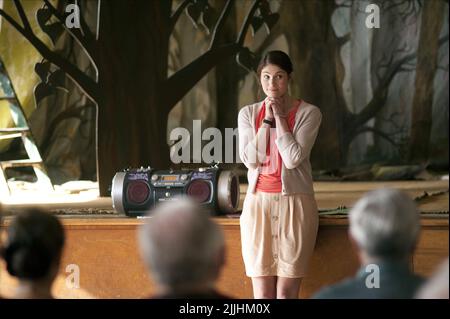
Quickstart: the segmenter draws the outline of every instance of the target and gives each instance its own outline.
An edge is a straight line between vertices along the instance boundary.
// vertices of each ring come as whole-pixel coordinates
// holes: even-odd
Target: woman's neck
[[[284,113],[288,113],[294,106],[294,99],[287,93],[282,97],[284,101],[283,106],[283,111]]]

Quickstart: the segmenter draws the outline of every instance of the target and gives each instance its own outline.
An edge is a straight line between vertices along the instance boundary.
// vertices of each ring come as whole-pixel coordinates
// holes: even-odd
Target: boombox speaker
[[[201,168],[194,170],[153,170],[149,168],[130,169],[116,173],[113,179],[111,192],[114,209],[119,212],[128,216],[135,217],[144,215],[157,204],[164,201],[176,200],[178,196],[187,195],[196,201],[211,213],[211,215],[218,215],[231,214],[236,212],[239,205],[240,190],[239,189],[239,179],[232,171],[222,170],[216,166],[209,168]]]

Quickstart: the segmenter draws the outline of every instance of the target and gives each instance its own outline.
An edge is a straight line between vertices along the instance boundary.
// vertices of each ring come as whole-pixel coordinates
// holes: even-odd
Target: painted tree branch
[[[84,11],[83,10],[80,0],[75,0],[75,4],[78,6],[79,10],[79,17],[80,21],[81,33],[85,38],[91,40],[89,41],[93,41],[95,37],[94,36],[93,32],[91,32],[91,31],[85,20],[83,15],[80,13]],[[102,0],[97,0],[100,1]]]
[[[280,23],[277,23],[267,36],[266,36],[264,40],[259,47],[255,50],[255,54],[257,55],[261,55],[270,45],[272,45],[275,40],[282,34],[281,25]]]
[[[22,6],[20,0],[14,0],[14,4],[18,12],[24,27],[24,29],[30,32],[32,32],[32,30],[30,24]]]
[[[216,37],[220,30],[223,26],[223,22],[231,9],[231,1],[228,1],[216,25],[212,42],[210,49],[191,63],[175,73],[169,78],[163,86],[165,88],[177,88],[177,92],[165,92],[163,99],[163,105],[170,110],[199,80],[217,64],[217,61],[221,60],[229,56],[236,54],[241,50],[245,35],[249,28],[251,19],[255,13],[261,0],[255,0],[244,21],[236,43],[227,44],[220,46],[216,46]]]
[[[340,2],[336,1],[336,7],[339,8],[351,8],[352,6],[352,1],[344,1]]]
[[[417,55],[414,53],[410,53],[394,63],[385,73],[378,86],[375,91],[371,100],[359,113],[353,116],[354,126],[352,127],[357,127],[362,125],[370,119],[375,116],[384,105],[387,98],[388,89],[391,82],[394,77],[403,65],[414,59]]]
[[[95,55],[93,47],[94,47],[94,40],[93,36],[89,36],[88,34],[84,35],[79,29],[75,28],[68,28],[65,22],[67,15],[62,14],[51,4],[49,0],[43,0],[49,9],[51,13],[55,16],[64,28],[77,42],[81,47],[93,65],[98,75],[98,70],[97,66],[95,62]]]
[[[97,87],[97,83],[85,74],[77,67],[63,58],[58,54],[49,49],[34,33],[22,27],[10,16],[2,9],[0,9],[0,15],[4,17],[10,24],[28,40],[45,59],[65,71],[68,77],[72,79],[79,88],[92,100],[97,104],[98,98]]]
[[[360,128],[355,132],[355,137],[360,134],[367,132],[371,132],[383,138],[389,142],[393,145],[397,147],[399,146],[399,144],[395,142],[392,138],[385,133],[375,128],[366,126],[364,126]]]
[[[439,39],[438,44],[440,46],[446,43],[447,41],[448,43],[449,37],[448,33],[447,35]]]
[[[218,61],[237,53],[242,48],[238,45],[234,43],[215,48],[206,52],[191,63],[172,75],[162,87],[172,89],[177,88],[176,92],[164,92],[164,97],[165,99],[163,104],[168,107],[167,111],[169,111],[200,79],[216,65]]]
[[[59,12],[57,8],[53,6],[49,0],[43,0],[45,4],[50,10],[50,11],[58,20],[61,23],[65,30],[66,30],[73,36],[74,36],[81,45],[85,47],[88,47],[93,45],[93,37],[92,33],[88,32],[86,34],[85,30],[81,30],[77,28],[68,28],[65,23],[65,21],[68,16],[68,14],[63,14]],[[80,13],[80,25],[81,23],[82,17]],[[81,7],[80,10],[81,12]]]
[[[238,45],[242,47],[249,27],[252,19],[261,1],[262,0],[254,0],[254,1],[248,14],[245,19],[241,29],[238,36],[237,41],[236,41]]]
[[[0,7],[0,16],[3,16],[5,19],[7,21],[16,29],[23,34],[21,30],[26,30],[19,24],[10,16],[2,9]]]
[[[277,37],[281,35],[281,30],[280,25],[278,22],[275,26],[265,38],[261,45],[256,49],[254,53],[256,57],[260,57],[263,53],[269,46],[273,44]],[[239,81],[243,80],[248,74],[248,70],[247,72],[244,68],[239,68],[238,70],[238,74],[237,79],[238,77]]]
[[[337,42],[339,46],[342,46],[346,43],[351,39],[351,33],[349,32],[344,35],[340,37],[335,37],[337,38]]]
[[[267,36],[265,38],[261,44],[254,52],[254,53],[256,57],[260,57],[269,46],[273,44],[273,43],[282,33],[281,28],[279,23],[277,23]],[[248,74],[248,73],[244,68],[240,68],[238,72],[238,77],[239,81],[243,80]]]
[[[192,3],[192,0],[184,0],[175,10],[173,14],[171,15],[170,20],[171,18],[170,27],[169,26],[171,32],[172,31],[176,24],[183,11],[187,6],[188,4]]]
[[[79,107],[73,107],[63,111],[56,116],[51,122],[47,130],[46,129],[47,132],[41,144],[41,149],[46,150],[50,145],[51,139],[58,125],[63,121],[72,118],[78,118],[80,119],[82,111],[91,106],[91,105],[87,104],[89,105],[77,106]]]
[[[379,116],[380,121],[388,123],[391,126],[399,132],[397,133],[406,133],[406,131],[404,128],[404,124],[400,125],[401,117],[401,113],[399,112],[392,112],[394,113],[390,114],[388,118],[382,117],[384,116]]]
[[[414,15],[416,19],[420,13],[422,5],[419,1],[411,0],[404,0],[402,1],[385,1],[381,3],[381,8],[383,12],[389,11],[390,10],[394,10],[398,12],[398,14],[404,23],[410,16]]]
[[[223,29],[223,26],[227,17],[229,16],[231,9],[232,0],[228,0],[215,26],[212,36],[212,38],[209,49],[211,49],[217,46],[220,37],[219,36]]]
[[[384,105],[386,100],[389,86],[393,78],[398,72],[403,71],[411,71],[410,69],[403,67],[412,61],[416,58],[416,53],[410,53],[399,60],[392,64],[393,56],[395,55],[391,55],[388,63],[391,64],[390,68],[385,72],[384,77],[382,77],[377,88],[374,93],[372,100],[356,115],[352,115],[352,119],[357,127],[362,125],[370,119],[375,116]],[[439,40],[439,46],[445,44],[448,40],[448,34]]]

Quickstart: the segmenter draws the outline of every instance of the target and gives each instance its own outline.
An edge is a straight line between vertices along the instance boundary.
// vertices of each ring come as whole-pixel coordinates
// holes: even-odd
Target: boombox
[[[197,202],[204,208],[209,211],[211,215],[216,215],[236,213],[239,203],[239,179],[232,171],[222,170],[216,166],[208,168],[201,168],[193,170],[154,170],[150,168],[128,169],[122,172],[116,173],[113,179],[111,192],[114,209],[120,213],[135,217],[144,215],[153,208],[160,202],[177,200],[178,196],[189,196]]]

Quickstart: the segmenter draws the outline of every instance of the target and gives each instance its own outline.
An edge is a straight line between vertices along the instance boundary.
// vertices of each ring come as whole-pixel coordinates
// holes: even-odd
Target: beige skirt
[[[271,193],[258,192],[254,194],[248,193],[244,201],[242,214],[240,220],[242,251],[247,276],[251,277],[268,276],[275,276],[291,278],[300,278],[305,276],[308,264],[313,252],[316,240],[318,227],[318,211],[315,199],[313,194],[306,194],[282,195],[278,193]]]

